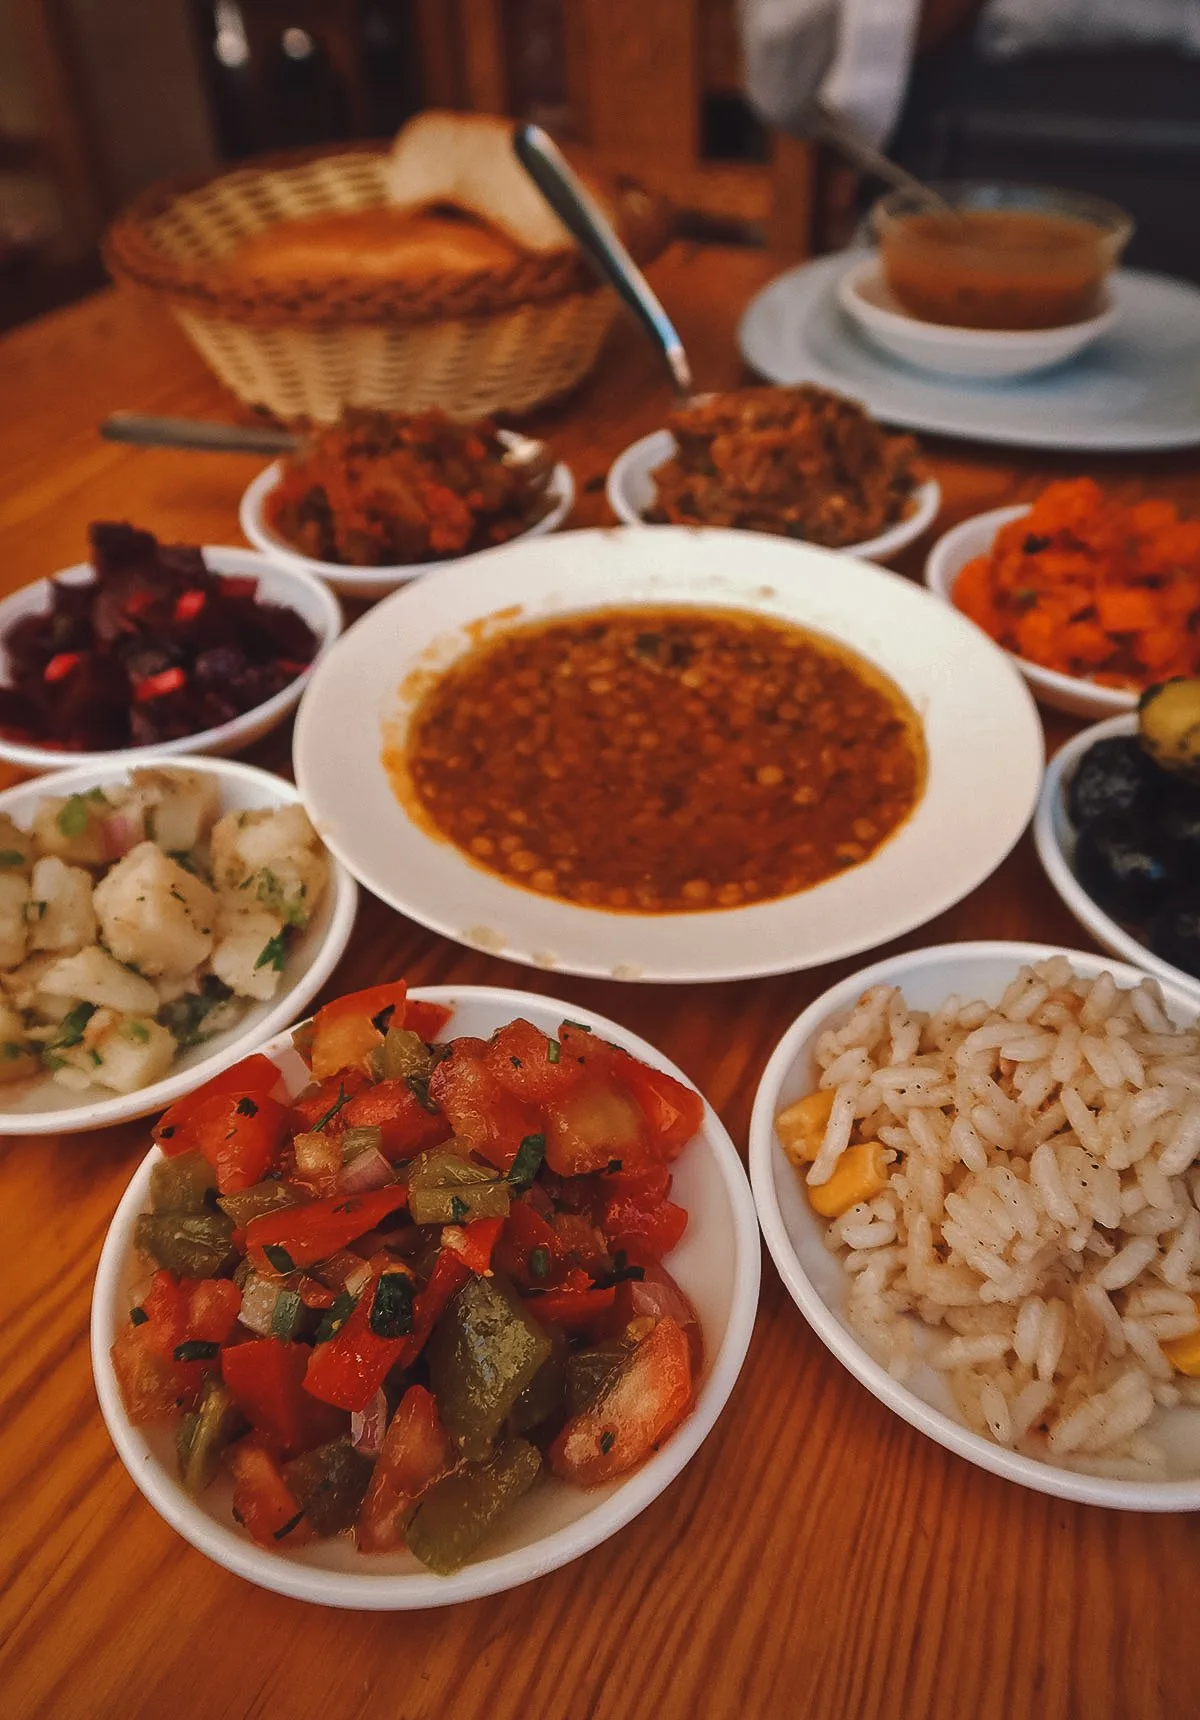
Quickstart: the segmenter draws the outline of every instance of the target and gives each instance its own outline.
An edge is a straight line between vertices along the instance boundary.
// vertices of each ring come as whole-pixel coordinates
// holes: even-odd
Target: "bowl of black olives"
[[[1057,753],[1047,771],[1033,827],[1038,853],[1049,880],[1079,923],[1110,953],[1161,978],[1200,988],[1200,679],[1173,679],[1145,692],[1136,714],[1119,716],[1086,729]]]

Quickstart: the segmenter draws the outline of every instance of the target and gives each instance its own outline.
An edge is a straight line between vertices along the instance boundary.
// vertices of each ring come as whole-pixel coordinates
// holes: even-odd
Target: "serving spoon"
[[[860,169],[917,198],[939,212],[957,217],[959,213],[940,193],[889,158],[868,141],[841,111],[817,96],[806,105],[803,115],[804,128],[816,139],[837,150]]]

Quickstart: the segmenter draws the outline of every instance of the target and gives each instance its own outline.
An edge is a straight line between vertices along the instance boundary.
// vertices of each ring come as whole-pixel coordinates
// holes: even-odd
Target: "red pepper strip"
[[[436,1035],[448,1022],[453,1012],[449,1006],[417,1000],[410,1000],[405,1003],[403,1024],[405,1029],[416,1033],[424,1042],[432,1041]]]
[[[265,1337],[224,1349],[221,1353],[221,1369],[225,1385],[255,1429],[276,1449],[293,1456],[340,1432],[337,1418],[330,1418],[302,1389],[309,1353],[306,1346],[288,1343],[274,1337]]]
[[[393,1339],[382,1338],[370,1330],[370,1312],[378,1278],[371,1279],[345,1323],[333,1338],[315,1348],[304,1379],[305,1390],[323,1401],[353,1412],[364,1409],[394,1366],[408,1367],[416,1359],[446,1306],[471,1273],[469,1267],[453,1250],[441,1249],[428,1282],[413,1302],[413,1330],[407,1335]]]
[[[65,652],[54,655],[47,664],[43,672],[43,680],[47,683],[54,683],[63,679],[75,669],[80,661],[80,652]]]
[[[251,1220],[246,1229],[247,1248],[254,1250],[282,1247],[296,1267],[305,1267],[328,1258],[380,1223],[383,1218],[407,1204],[407,1188],[392,1186],[355,1195],[341,1194],[277,1212],[268,1213]]]
[[[572,1329],[587,1326],[610,1310],[616,1301],[616,1286],[593,1288],[584,1274],[578,1274],[584,1283],[577,1285],[569,1281],[554,1290],[524,1296],[523,1301],[534,1318]]]
[[[260,1053],[246,1058],[174,1104],[160,1117],[153,1130],[153,1138],[168,1157],[191,1150],[195,1143],[187,1137],[186,1124],[207,1100],[223,1095],[254,1096],[269,1094],[279,1080],[279,1071],[271,1059]]]
[[[183,1280],[183,1287],[188,1293],[187,1338],[222,1344],[226,1342],[238,1318],[242,1299],[241,1290],[229,1279],[207,1279],[203,1280]]]
[[[408,1367],[416,1359],[445,1308],[470,1275],[470,1270],[463,1259],[453,1251],[443,1248],[439,1253],[426,1286],[413,1301],[413,1330],[402,1342],[403,1346],[398,1359],[403,1367]]]
[[[193,620],[203,609],[207,602],[207,594],[201,589],[192,589],[181,594],[174,607],[174,620],[181,623]]]
[[[406,982],[402,980],[345,995],[324,1006],[314,1017],[314,1026],[319,1030],[322,1025],[350,1015],[364,1015],[373,1019],[388,1008],[404,1013],[407,988]]]
[[[312,1529],[273,1457],[260,1447],[243,1442],[234,1448],[230,1460],[234,1478],[233,1513],[257,1544],[271,1551],[285,1543],[289,1546],[301,1545],[312,1538]]]
[[[686,1210],[666,1200],[649,1210],[631,1199],[619,1198],[608,1204],[601,1223],[603,1232],[613,1250],[622,1249],[634,1259],[659,1261],[677,1245],[687,1228],[688,1216]]]
[[[231,598],[244,597],[255,598],[258,588],[258,581],[251,577],[223,575],[221,579],[222,595]]]
[[[557,1280],[561,1275],[567,1260],[566,1250],[554,1228],[525,1200],[517,1200],[512,1205],[494,1254],[498,1267],[525,1289],[534,1288],[548,1279]],[[538,1278],[531,1269],[530,1257],[538,1248],[544,1250],[546,1270]]]
[[[493,1249],[506,1221],[500,1217],[479,1219],[463,1227],[452,1225],[444,1226],[442,1232],[442,1248],[452,1250],[477,1276],[489,1272]]]
[[[175,667],[144,678],[134,683],[133,690],[133,700],[138,703],[150,702],[180,690],[186,684],[186,675],[181,668]]]

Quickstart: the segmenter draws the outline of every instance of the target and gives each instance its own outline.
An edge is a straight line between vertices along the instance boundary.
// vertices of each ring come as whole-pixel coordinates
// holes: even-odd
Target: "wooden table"
[[[95,1402],[88,1357],[89,1288],[107,1222],[148,1140],[140,1125],[98,1135],[4,1142],[0,1156],[0,1715],[145,1720],[379,1720],[813,1716],[849,1720],[936,1715],[951,1720],[1155,1720],[1200,1714],[1199,1529],[1192,1519],[1114,1514],[1057,1502],[1004,1483],[947,1454],[876,1403],[823,1350],[765,1262],[760,1313],[746,1364],[725,1414],[686,1472],[633,1524],[573,1566],[504,1596],[424,1614],[344,1614],[255,1590],[194,1553],[144,1502],[112,1451]],[[107,293],[0,342],[0,588],[5,591],[82,558],[89,520],[126,517],[176,541],[237,542],[237,499],[256,466],[250,459],[130,451],[101,442],[94,426],[113,407],[222,416],[231,406],[165,316]],[[713,1101],[743,1151],[756,1080],[777,1037],[807,1001],[867,958],[806,974],[706,987],[643,987],[545,976],[454,946],[368,900],[331,994],[399,973],[416,982],[489,982],[543,990],[612,1015],[671,1055]],[[533,427],[554,437],[580,483],[577,526],[608,521],[600,481],[613,454],[659,422],[667,400],[653,354],[622,325],[591,385]],[[1200,461],[1195,454],[1135,460],[1026,455],[947,443],[928,448],[946,497],[942,524],[1033,494],[1048,475],[1089,470],[1126,493],[1168,493],[1200,511]],[[760,254],[691,248],[662,259],[656,284],[681,324],[702,387],[738,382],[734,319],[770,271]],[[1045,883],[1027,838],[987,884],[905,944],[988,936],[1078,944],[1081,936]],[[284,764],[287,739],[265,748],[265,763]],[[915,575],[927,544],[900,562]],[[1070,726],[1048,719],[1053,744]]]

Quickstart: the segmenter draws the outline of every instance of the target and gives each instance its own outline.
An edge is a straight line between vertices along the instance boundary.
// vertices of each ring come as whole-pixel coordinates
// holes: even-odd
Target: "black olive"
[[[1094,820],[1079,833],[1075,853],[1075,871],[1080,884],[1102,909],[1123,920],[1131,920],[1152,912],[1164,900],[1175,880],[1170,866],[1156,850],[1146,826],[1139,819],[1116,813]]]
[[[1159,910],[1150,927],[1150,946],[1157,955],[1194,977],[1200,978],[1200,888],[1192,887],[1181,895],[1173,897]]]
[[[1162,771],[1146,753],[1135,736],[1114,736],[1095,742],[1079,762],[1071,779],[1067,795],[1068,814],[1075,827],[1080,830],[1098,817],[1119,813],[1149,817],[1161,798]]]

